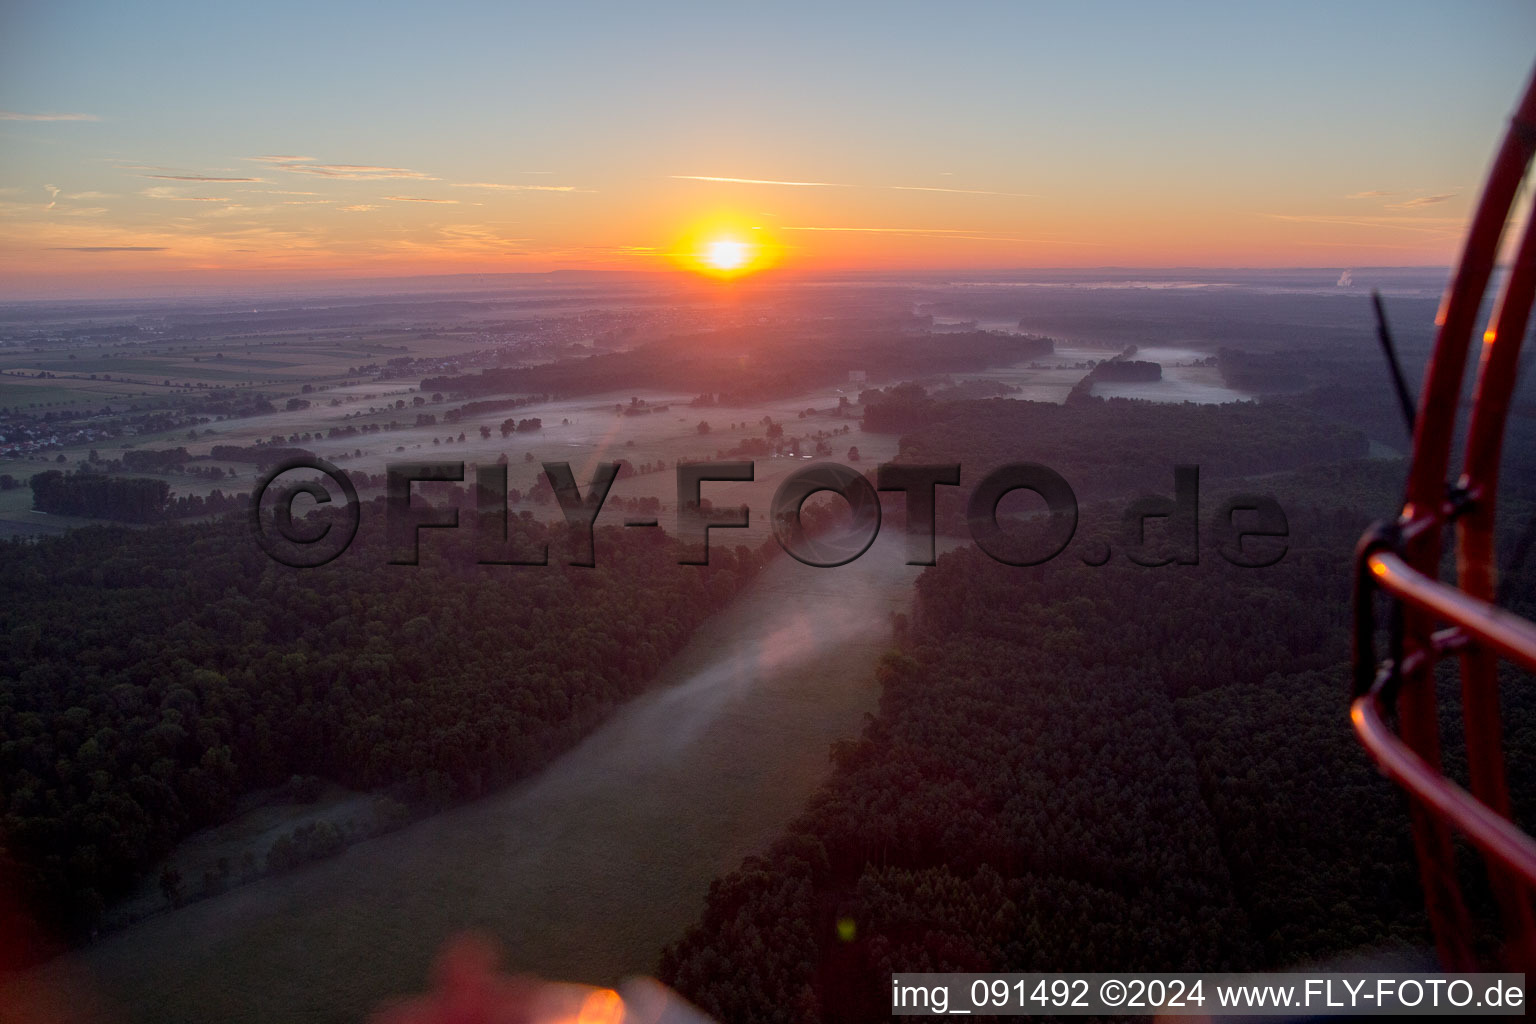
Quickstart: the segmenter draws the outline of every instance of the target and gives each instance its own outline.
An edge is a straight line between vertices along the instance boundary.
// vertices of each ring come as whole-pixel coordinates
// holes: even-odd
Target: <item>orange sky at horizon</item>
[[[106,226],[98,219],[11,221],[0,263],[12,293],[60,282],[167,276],[242,287],[293,280],[592,269],[649,271],[698,268],[703,251],[714,240],[740,241],[753,251],[752,265],[815,274],[853,270],[886,271],[1123,267],[1445,266],[1453,261],[1469,210],[1465,195],[1408,211],[1391,211],[1389,198],[1343,199],[1306,215],[1255,209],[1190,209],[1188,203],[1137,208],[1128,200],[1081,209],[1066,201],[940,194],[930,197],[862,197],[856,204],[809,200],[791,186],[700,183],[704,190],[728,188],[744,195],[733,207],[695,195],[637,199],[627,216],[624,202],[556,192],[528,199],[459,201],[445,217],[442,204],[410,204],[399,210],[335,200],[322,209],[278,201],[251,210],[229,230],[207,217],[177,216],[162,222],[130,219]]]
[[[1211,2],[1163,12],[1128,3],[959,7],[942,17],[899,5],[722,12],[708,20],[684,5],[604,8],[604,16],[464,7],[461,20],[344,4],[323,11],[279,0],[264,15],[157,0],[127,12],[111,4],[14,4],[0,15],[0,298],[236,286],[328,279],[592,269],[711,271],[698,254],[713,241],[739,241],[754,254],[747,268],[802,273],[1080,268],[1445,266],[1453,262],[1488,159],[1530,63],[1536,7],[1500,0],[1460,13],[1429,3],[1297,4],[1283,17]]]

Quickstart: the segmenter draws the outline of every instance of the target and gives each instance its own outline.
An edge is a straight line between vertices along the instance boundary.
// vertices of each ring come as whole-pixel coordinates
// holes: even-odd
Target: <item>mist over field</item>
[[[489,929],[517,969],[600,985],[655,971],[723,1019],[751,1019],[752,985],[795,986],[831,1014],[849,992],[788,965],[816,961],[818,902],[880,934],[895,921],[873,895],[902,871],[943,871],[944,885],[992,885],[1008,910],[1119,890],[1126,795],[1073,796],[1063,771],[1093,777],[1089,722],[1146,721],[1115,742],[1162,745],[1153,763],[1110,768],[1106,780],[1144,775],[1197,830],[1180,838],[1199,900],[1227,907],[1214,925],[1173,924],[1194,908],[1172,888],[1145,910],[1091,909],[1098,929],[1151,912],[1159,938],[1127,932],[1104,948],[980,946],[955,963],[1113,963],[1130,941],[1151,966],[1207,964],[1207,940],[1239,967],[1422,944],[1410,873],[1353,908],[1356,925],[1287,905],[1272,875],[1300,861],[1320,907],[1363,896],[1305,839],[1237,840],[1262,824],[1225,783],[1278,754],[1275,714],[1313,723],[1312,762],[1357,776],[1377,817],[1356,839],[1377,856],[1401,856],[1406,826],[1350,741],[1335,701],[1344,654],[1340,590],[1353,530],[1390,507],[1406,439],[1372,336],[1366,294],[1383,290],[1409,367],[1423,362],[1442,271],[1356,271],[1347,285],[1333,271],[755,284],[704,296],[625,281],[501,281],[490,291],[307,303],[23,304],[4,309],[7,442],[8,593],[35,596],[6,603],[11,861],[31,888],[38,940],[76,947],[7,981],[15,999],[86,986],[109,1012],[145,1020],[339,1019],[419,986],[435,949],[462,928]],[[909,564],[905,498],[888,493],[877,543],[852,564],[818,569],[785,555],[771,532],[771,498],[792,472],[833,461],[865,472],[889,461],[960,464],[961,487],[938,490],[939,571]],[[1043,566],[954,573],[969,540],[963,498],[993,468],[1020,460],[1045,463],[1070,483],[1082,508],[1067,551]],[[363,500],[359,538],[327,567],[290,570],[256,549],[245,520],[250,488],[267,468],[297,453],[325,458],[352,478]],[[1200,465],[1199,567],[1133,565],[1119,513],[1137,495],[1173,493],[1175,464]],[[749,876],[788,871],[814,902],[774,913],[806,930],[754,965],[744,991],[692,966],[744,942],[762,898],[710,888],[746,858]],[[461,484],[417,483],[415,502],[459,507],[458,529],[419,531],[420,567],[388,565],[384,475],[405,461],[464,463]],[[696,460],[750,461],[754,479],[701,485],[714,508],[749,507],[750,526],[710,530],[711,567],[675,565],[677,466]],[[1240,570],[1218,556],[1219,496],[1256,487],[1280,501],[1290,529],[1278,567]],[[505,460],[511,533],[547,540],[550,566],[474,566],[476,468]],[[593,570],[563,564],[576,551],[541,466],[565,461],[583,489],[599,461],[622,466],[596,520]],[[105,795],[143,807],[137,845],[122,846],[120,821],[51,813],[42,792]],[[1013,798],[991,797],[969,763],[1019,713]],[[1270,778],[1271,800],[1307,798],[1320,828],[1342,795],[1320,796],[1306,772]],[[128,623],[165,668],[147,672],[107,653],[117,641],[98,621]],[[1094,699],[1060,696],[1043,719],[1023,709],[1080,672]],[[903,731],[936,744],[893,782],[859,768],[919,754]],[[1025,779],[1052,779],[1063,799],[1016,807]],[[1284,672],[1291,710],[1246,710]],[[57,601],[71,607],[76,630],[38,629]],[[1034,505],[1009,498],[999,513],[1026,532]],[[50,833],[96,859],[50,860]],[[907,805],[935,787],[939,819]],[[1224,728],[1249,737],[1235,748],[1209,746]],[[1160,635],[1146,633],[1147,614],[1174,615]],[[1046,840],[1071,815],[1077,840]],[[1004,637],[1018,660],[985,660]],[[957,670],[968,695],[940,698]],[[1303,604],[1275,619],[1276,594]],[[1195,610],[1216,600],[1224,626]],[[1005,589],[975,606],[974,587]],[[841,504],[819,498],[813,522]]]

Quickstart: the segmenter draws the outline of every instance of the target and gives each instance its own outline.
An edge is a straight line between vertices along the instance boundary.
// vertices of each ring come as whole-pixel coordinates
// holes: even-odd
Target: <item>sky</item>
[[[584,269],[699,269],[698,252],[724,238],[747,246],[750,267],[809,272],[1077,267],[1439,266],[1451,263],[1490,157],[1536,57],[1536,2],[1244,3],[575,3],[89,3],[0,1],[0,295],[82,294],[193,283],[210,288],[299,279]]]

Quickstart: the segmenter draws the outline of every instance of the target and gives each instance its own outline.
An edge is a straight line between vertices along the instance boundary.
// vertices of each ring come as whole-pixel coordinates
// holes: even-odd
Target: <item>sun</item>
[[[733,271],[745,267],[751,260],[751,248],[747,243],[731,239],[718,239],[708,243],[704,256],[704,261],[715,269],[723,271]]]
[[[668,258],[679,268],[722,281],[733,281],[773,267],[781,261],[784,249],[764,225],[738,213],[724,211],[697,219],[674,237]]]

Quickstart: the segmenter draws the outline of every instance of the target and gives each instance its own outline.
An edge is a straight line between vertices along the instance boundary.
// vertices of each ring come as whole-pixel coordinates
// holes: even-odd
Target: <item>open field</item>
[[[836,415],[839,398],[857,399],[859,384],[751,404],[690,408],[691,394],[631,390],[530,404],[514,410],[484,413],[453,423],[414,426],[417,414],[441,415],[464,401],[422,395],[410,380],[344,383],[332,389],[317,378],[309,407],[210,423],[192,440],[180,429],[139,435],[131,440],[60,448],[68,467],[86,458],[93,446],[109,459],[121,448],[185,447],[193,456],[205,456],[217,445],[251,445],[280,436],[352,471],[380,475],[392,461],[414,460],[490,463],[505,454],[511,462],[510,483],[522,491],[532,486],[542,461],[570,461],[583,481],[595,462],[626,459],[636,466],[662,461],[669,471],[622,480],[613,492],[624,497],[654,496],[670,507],[675,501],[675,477],[670,471],[679,459],[707,460],[763,433],[762,419],[769,416],[791,435],[830,432],[833,457],[844,462],[850,447],[858,447],[864,462],[880,462],[895,455],[897,436],[863,433],[856,417]],[[1251,396],[1224,386],[1215,368],[1182,365],[1208,354],[1194,349],[1146,349],[1140,357],[1166,360],[1163,380],[1151,383],[1099,383],[1094,393],[1168,401],[1237,401]],[[1108,349],[1061,346],[1054,356],[1029,364],[952,376],[956,382],[995,381],[1017,389],[1009,397],[1060,402],[1082,378],[1086,361],[1106,358]],[[237,477],[214,482],[203,476],[163,474],[176,494],[205,494],[216,488],[226,493],[248,488],[256,475],[250,465],[220,464]],[[0,462],[0,471],[25,481],[32,473],[58,467],[56,453]],[[542,430],[502,437],[498,426],[506,418],[541,418]],[[324,437],[334,427],[386,425],[392,422],[414,424],[350,437]],[[636,397],[664,410],[636,417],[614,412]],[[0,529],[17,529],[16,511],[0,501]],[[789,467],[769,468],[784,460],[758,459],[759,472],[778,479]],[[314,362],[293,362],[294,394],[301,376],[318,370]],[[727,501],[721,484],[713,501]],[[709,423],[708,434],[699,433],[699,422]],[[480,437],[481,426],[491,429],[490,438]]]
[[[94,404],[150,397],[150,392],[144,385],[104,381],[69,379],[65,384],[55,379],[16,376],[12,375],[0,376],[0,407],[32,411],[44,411],[51,408],[89,407]]]
[[[654,496],[670,511],[676,503],[675,465],[679,459],[710,460],[750,438],[762,436],[764,415],[784,424],[787,434],[850,431],[831,440],[834,459],[845,462],[848,448],[858,446],[863,463],[877,463],[895,455],[897,435],[862,433],[856,418],[833,416],[840,393],[834,388],[750,406],[688,407],[689,395],[626,392],[535,404],[507,412],[490,413],[455,424],[405,428],[349,438],[318,438],[297,443],[348,471],[382,475],[389,464],[404,461],[463,461],[466,465],[494,463],[503,453],[509,458],[509,485],[525,492],[533,485],[544,461],[568,461],[583,486],[597,462],[625,459],[637,467],[662,460],[667,469],[617,481],[611,493],[627,498]],[[330,425],[396,420],[413,421],[417,411],[440,413],[463,403],[455,401],[431,402],[421,408],[366,414],[366,408],[414,394],[405,384],[360,386],[325,396],[311,408],[216,423],[194,443],[173,431],[133,439],[135,448],[185,447],[193,456],[208,454],[216,444],[250,445],[274,435],[325,431]],[[705,496],[718,505],[746,502],[764,514],[778,480],[804,460],[764,457],[756,458],[757,478],[753,484],[706,484]],[[178,494],[248,491],[258,475],[252,465],[217,462],[235,477],[216,481],[188,474],[158,474]],[[8,533],[34,529],[29,488],[0,493],[0,529]],[[24,481],[34,473],[61,467],[51,457],[0,461],[0,471]],[[542,419],[543,429],[501,437],[498,424],[508,417]],[[616,415],[614,405],[626,405],[635,396],[668,410],[637,416]],[[64,449],[68,467],[87,457],[90,449]],[[609,507],[600,522],[621,525],[625,513]],[[105,443],[98,449],[104,459],[120,455],[119,447]],[[823,413],[801,419],[799,414],[812,406]],[[701,420],[712,424],[708,435],[698,433]],[[481,439],[478,426],[491,427],[491,437]],[[365,416],[347,420],[360,406]],[[332,397],[343,404],[329,407]]]
[[[421,392],[423,377],[577,356],[690,332],[768,325],[791,339],[820,322],[803,312],[784,317],[784,295],[770,290],[740,302],[650,293],[615,282],[588,288],[534,287],[497,296],[353,298],[291,305],[292,300],[153,306],[0,308],[0,407],[30,414],[86,413],[50,444],[48,424],[30,454],[0,459],[0,472],[23,481],[44,469],[73,468],[95,451],[110,460],[122,449],[185,448],[199,458],[219,444],[249,445],[274,439],[307,448],[351,471],[379,474],[393,461],[429,459],[481,463],[508,456],[512,486],[527,490],[543,460],[576,462],[580,478],[594,461],[624,458],[636,464],[710,458],[762,433],[761,418],[769,415],[792,435],[853,429],[828,441],[840,461],[856,445],[867,463],[894,455],[896,437],[861,434],[856,418],[835,416],[839,397],[856,399],[863,382],[748,406],[689,408],[694,393],[638,389],[583,396],[443,422],[443,414],[465,401]],[[1091,306],[1070,293],[1073,318],[1062,318],[1058,290],[912,286],[912,292],[849,289],[850,307],[897,331],[914,329],[900,311],[934,309],[932,346],[941,351],[947,332],[1046,333],[1060,338],[1052,355],[985,370],[951,373],[954,383],[986,380],[1009,386],[1009,397],[1060,403],[1082,378],[1089,363],[1118,355],[1130,336],[1141,339],[1139,357],[1163,362],[1163,379],[1148,383],[1096,382],[1094,394],[1166,401],[1232,401],[1253,397],[1226,385],[1215,367],[1190,365],[1242,333],[1223,296],[1094,292]],[[189,474],[163,475],[177,496],[246,489],[257,474],[250,465],[223,464],[235,479]],[[260,393],[278,410],[255,416],[198,415],[196,403]],[[614,493],[674,500],[673,475],[669,472],[622,481]],[[136,420],[122,437],[91,437],[92,416],[105,405]],[[27,511],[0,500],[0,531],[10,534],[38,532]],[[506,417],[542,419],[543,431],[502,437],[498,427]],[[668,410],[643,416],[617,416],[611,408],[638,396]],[[414,361],[401,376],[380,378],[375,367],[401,357]],[[1189,301],[1211,307],[1204,319],[1185,316]],[[354,427],[363,433],[327,439],[327,431]],[[415,426],[418,414],[438,417],[435,425]],[[1336,297],[1315,300],[1335,316]],[[289,398],[309,402],[307,408],[286,409]],[[799,418],[808,406],[830,414]],[[696,432],[700,420],[711,424],[707,437]],[[1171,336],[1163,327],[1194,324]],[[475,400],[520,397],[476,394]]]

